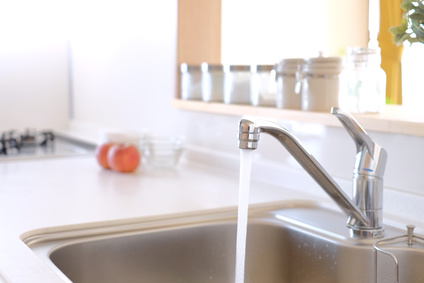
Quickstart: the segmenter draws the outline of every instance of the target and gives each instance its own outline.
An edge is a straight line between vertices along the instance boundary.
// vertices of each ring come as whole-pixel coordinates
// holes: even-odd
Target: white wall
[[[158,134],[169,132],[175,132],[178,124],[174,117],[179,114],[171,106],[171,102],[176,92],[176,58],[177,0],[147,1],[123,0],[125,1],[84,1],[76,2],[72,19],[73,87],[74,111],[74,121],[94,124],[110,127],[128,129],[152,129]]]
[[[0,1],[0,131],[15,129],[23,130],[28,127],[37,129],[50,128],[64,128],[69,122],[68,108],[68,70],[66,24],[66,19],[64,15],[64,7],[60,1],[46,0],[33,1],[16,0],[12,1]]]
[[[273,64],[283,58],[301,58],[318,56],[320,50],[332,56],[344,56],[347,46],[367,46],[368,40],[368,0],[306,0],[302,1],[248,0],[222,0],[222,62],[228,64]]]

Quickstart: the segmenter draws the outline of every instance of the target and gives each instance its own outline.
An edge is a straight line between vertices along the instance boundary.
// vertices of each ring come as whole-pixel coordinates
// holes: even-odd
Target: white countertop
[[[29,236],[39,229],[54,231],[56,226],[73,225],[89,226],[92,222],[115,221],[122,219],[136,218],[227,207],[235,207],[238,202],[238,174],[231,173],[201,164],[183,162],[176,170],[166,171],[154,170],[143,166],[131,174],[123,174],[99,168],[94,156],[85,156],[0,162],[0,280],[7,282],[63,282],[60,278],[45,265],[31,249],[22,242],[21,235]],[[273,202],[297,197],[299,193],[283,190],[279,187],[252,182],[250,203]]]

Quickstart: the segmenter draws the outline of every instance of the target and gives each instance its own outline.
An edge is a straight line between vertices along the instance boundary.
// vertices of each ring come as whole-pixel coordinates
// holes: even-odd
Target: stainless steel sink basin
[[[63,231],[49,234],[34,234],[24,240],[47,264],[66,279],[75,282],[215,282],[234,282],[236,245],[236,209],[208,211],[200,215],[181,215],[177,217],[128,222],[124,224],[93,227],[89,229]],[[375,282],[375,253],[372,246],[373,240],[358,240],[350,238],[345,224],[346,216],[311,203],[295,203],[252,207],[249,212],[246,260],[246,282],[313,282],[317,283],[342,282],[346,283]],[[400,245],[392,250],[398,254],[401,261],[401,282],[420,282],[424,277],[424,272],[420,270],[424,262],[424,252],[420,249],[414,248],[413,252],[405,246]],[[382,254],[378,254],[378,282],[396,282],[393,260]],[[387,237],[402,235],[404,232],[388,228],[386,232]]]

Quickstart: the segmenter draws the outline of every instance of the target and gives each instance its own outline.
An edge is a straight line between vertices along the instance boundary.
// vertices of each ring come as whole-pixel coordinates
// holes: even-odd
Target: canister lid
[[[201,68],[202,71],[204,72],[219,71],[223,71],[224,66],[219,64],[214,64],[202,63]]]
[[[180,70],[182,73],[193,72],[199,71],[199,73],[202,69],[201,70],[201,65],[190,65],[186,63],[182,63],[180,66]]]
[[[252,64],[251,67],[251,72],[269,72],[273,70],[274,70],[275,66],[273,65],[260,65]]]
[[[307,74],[311,74],[332,75],[337,75],[341,72],[343,68],[342,59],[341,57],[315,57],[307,59],[306,58],[303,68],[303,72]]]
[[[250,65],[224,65],[224,72],[230,72],[239,71],[243,71],[250,72]]]
[[[282,73],[293,74],[298,70],[298,67],[303,65],[305,61],[301,58],[287,58],[285,59],[281,59],[277,65],[276,66],[276,70],[278,73]]]
[[[310,64],[308,65],[314,64],[324,66],[325,63],[325,65],[329,65],[331,64],[336,65],[341,64],[342,60],[342,58],[340,57],[313,57],[305,60],[306,64]]]

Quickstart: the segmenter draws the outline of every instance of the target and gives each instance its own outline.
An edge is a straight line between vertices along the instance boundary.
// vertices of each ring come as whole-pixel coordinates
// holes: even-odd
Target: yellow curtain
[[[397,46],[393,42],[393,36],[389,31],[389,27],[398,26],[401,20],[403,11],[400,7],[402,0],[380,0],[380,30],[378,38],[381,50],[382,60],[381,68],[386,72],[387,79],[386,90],[386,98],[387,104],[402,104],[402,88],[401,65],[401,59],[403,50],[403,46]]]

